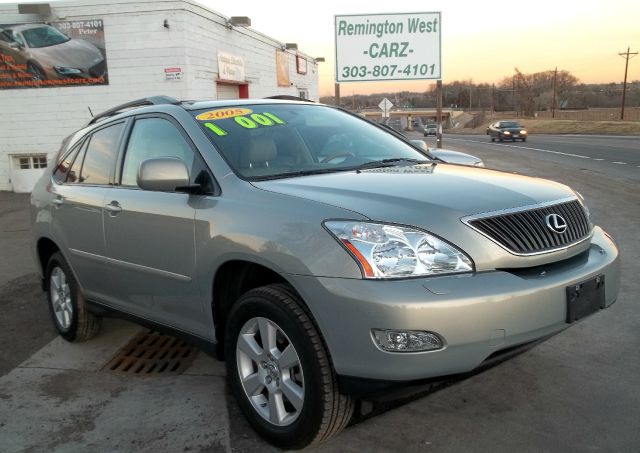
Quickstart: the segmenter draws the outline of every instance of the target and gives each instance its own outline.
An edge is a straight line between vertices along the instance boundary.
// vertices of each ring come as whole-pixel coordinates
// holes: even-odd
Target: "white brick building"
[[[58,23],[64,21],[102,21],[109,85],[17,88],[0,87],[0,190],[30,191],[46,159],[55,155],[63,138],[84,125],[90,118],[89,107],[94,114],[128,101],[154,95],[166,95],[179,99],[225,99],[233,97],[258,98],[275,95],[303,96],[318,101],[318,68],[314,59],[294,49],[286,49],[284,44],[249,27],[231,26],[228,18],[191,0],[141,0],[115,3],[104,0],[77,0],[50,3],[50,13],[20,14],[18,4],[0,4],[0,29],[27,23]],[[217,66],[221,54],[244,63],[234,67],[245,71],[231,81],[220,73],[225,71]],[[284,60],[278,77],[276,53],[288,61],[288,76]]]

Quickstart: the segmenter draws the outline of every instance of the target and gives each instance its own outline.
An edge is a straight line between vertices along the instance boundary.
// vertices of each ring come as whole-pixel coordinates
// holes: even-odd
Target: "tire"
[[[63,256],[59,252],[52,255],[47,265],[46,274],[46,287],[48,304],[54,325],[61,336],[69,342],[80,342],[89,340],[97,335],[101,325],[101,319],[89,312],[85,299],[69,266]]]
[[[526,138],[522,138],[522,142],[526,142]]]
[[[278,447],[286,449],[298,449],[323,442],[340,432],[350,421],[353,410],[353,399],[339,393],[336,377],[323,341],[302,301],[289,286],[279,284],[265,286],[249,291],[240,298],[230,312],[225,331],[225,352],[227,372],[230,387],[244,415],[255,430],[263,437]],[[267,353],[262,346],[262,332],[275,332]],[[288,358],[288,366],[284,368],[283,357]]]
[[[504,140],[502,136],[499,136],[499,142],[503,142]]]
[[[495,142],[495,138],[492,134],[490,137],[491,142]]]

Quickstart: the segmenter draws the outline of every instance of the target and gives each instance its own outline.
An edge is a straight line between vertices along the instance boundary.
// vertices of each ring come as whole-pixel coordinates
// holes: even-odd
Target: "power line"
[[[638,55],[638,52],[630,52],[630,48],[629,46],[626,52],[619,53],[617,54],[626,59],[625,68],[623,87],[622,101],[621,110],[621,120],[624,120],[624,114],[625,104],[626,92],[627,78],[629,59],[634,57],[634,56]]]

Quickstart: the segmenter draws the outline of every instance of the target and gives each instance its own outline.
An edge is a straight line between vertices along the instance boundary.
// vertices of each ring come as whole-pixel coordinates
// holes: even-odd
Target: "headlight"
[[[509,131],[503,131],[503,134],[505,135],[509,135],[512,133]]]
[[[60,67],[54,67],[54,68],[59,74],[64,75],[79,74],[82,72],[81,70],[76,68]]]
[[[347,249],[360,265],[365,278],[397,278],[467,272],[473,271],[473,264],[470,258],[454,246],[435,236],[419,230],[403,226],[355,221],[327,221],[323,224],[339,242]]]
[[[527,133],[527,131],[525,130],[521,130],[520,133],[522,135],[526,135]]]

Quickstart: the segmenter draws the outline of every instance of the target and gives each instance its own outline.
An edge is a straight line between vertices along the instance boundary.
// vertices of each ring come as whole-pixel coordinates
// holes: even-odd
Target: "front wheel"
[[[35,63],[29,62],[27,65],[27,72],[32,76],[32,80],[37,81],[45,80],[46,79],[46,75],[44,71],[39,65]]]
[[[73,342],[79,342],[88,340],[96,336],[100,329],[101,319],[89,312],[86,302],[78,284],[69,266],[63,256],[59,252],[52,255],[47,265],[46,276],[46,286],[50,312],[55,326],[60,335],[67,340]]]
[[[524,138],[522,138],[522,142],[526,142],[526,137]]]
[[[323,442],[341,431],[348,423],[353,412],[353,402],[351,398],[339,393],[335,375],[322,339],[300,299],[289,286],[277,284],[265,286],[249,291],[240,298],[229,315],[225,333],[225,354],[228,377],[231,389],[242,411],[255,430],[262,436],[278,447],[288,449],[297,449]]]

